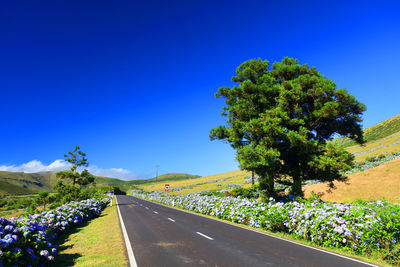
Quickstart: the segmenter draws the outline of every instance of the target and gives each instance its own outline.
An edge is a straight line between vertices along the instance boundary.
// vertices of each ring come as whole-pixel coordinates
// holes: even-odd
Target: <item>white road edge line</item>
[[[170,218],[167,219],[173,222],[175,222],[175,220]]]
[[[214,239],[200,232],[195,232],[198,234],[210,240],[214,240]]]
[[[123,219],[121,215],[118,203],[117,196],[115,196],[117,207],[118,212],[122,230],[124,238],[127,251],[130,265],[130,267],[137,267],[137,265],[132,248],[125,226]]]
[[[238,227],[251,231],[261,234],[284,241],[299,245],[305,247],[322,252],[328,254],[343,258],[366,265],[371,266],[378,267],[380,266],[370,263],[366,262],[356,259],[342,255],[332,252],[314,247],[301,243],[283,238],[270,234],[253,229],[249,228],[233,223],[206,216],[200,214],[189,212],[185,210],[180,209],[162,204],[142,199],[142,200],[155,204],[180,211],[183,212],[190,214],[199,216],[224,223],[234,226]]]
[[[156,211],[152,211],[156,214],[160,214]]]

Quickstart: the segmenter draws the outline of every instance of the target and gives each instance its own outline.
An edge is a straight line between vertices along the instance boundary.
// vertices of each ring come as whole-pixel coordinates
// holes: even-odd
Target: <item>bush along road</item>
[[[222,222],[217,220],[171,208],[131,196],[118,196],[118,204],[134,256],[129,260],[138,266],[265,266],[269,265],[274,266],[372,266],[370,264],[287,240],[242,227]],[[178,206],[182,203],[173,203]]]
[[[57,236],[60,232],[70,229],[80,224],[85,221],[99,216],[101,212],[107,205],[111,199],[110,197],[102,199],[89,199],[78,202],[74,201],[52,210],[29,216],[24,216],[8,219],[0,218],[0,267],[5,266],[44,266],[49,264],[54,261],[57,254],[57,246],[51,243]]]
[[[137,191],[132,194],[137,197],[207,215],[213,216],[225,220],[271,231],[287,233],[296,238],[300,238],[319,246],[338,249],[360,255],[369,255],[373,254],[391,264],[400,264],[400,205],[381,201],[373,202],[338,203],[320,202],[299,202],[295,201],[283,202],[276,202],[272,197],[268,203],[241,198],[230,197],[202,196],[197,194],[179,195],[144,194]]]

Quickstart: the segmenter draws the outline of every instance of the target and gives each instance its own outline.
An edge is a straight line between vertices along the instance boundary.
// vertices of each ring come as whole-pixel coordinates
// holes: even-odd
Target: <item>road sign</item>
[[[169,184],[165,184],[165,191],[170,191],[170,187]]]

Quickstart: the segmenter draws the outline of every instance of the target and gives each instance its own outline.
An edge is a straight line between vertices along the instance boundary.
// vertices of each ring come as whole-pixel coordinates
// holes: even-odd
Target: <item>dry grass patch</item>
[[[75,229],[71,233],[60,246],[60,253],[56,258],[56,266],[127,266],[128,262],[125,252],[125,247],[120,228],[116,204],[111,207],[107,207],[102,213],[101,216]]]
[[[400,158],[386,163],[378,167],[354,174],[348,176],[349,180],[346,182],[335,182],[334,184],[336,188],[329,192],[327,184],[328,183],[316,184],[304,187],[306,198],[313,191],[318,194],[322,194],[322,200],[326,201],[343,202],[350,202],[358,199],[369,200],[380,200],[384,199],[393,202],[400,203]]]

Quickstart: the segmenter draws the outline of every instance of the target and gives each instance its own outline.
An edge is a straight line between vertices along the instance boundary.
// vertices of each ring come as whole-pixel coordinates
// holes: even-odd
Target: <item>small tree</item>
[[[342,180],[346,179],[341,172],[352,167],[353,156],[329,141],[336,135],[348,136],[359,143],[363,143],[363,138],[361,126],[361,115],[366,108],[344,89],[337,89],[335,83],[320,74],[315,67],[309,67],[305,65],[299,65],[297,60],[286,57],[280,62],[274,63],[271,69],[268,61],[259,59],[246,61],[238,67],[232,81],[239,84],[232,87],[221,87],[215,97],[224,97],[226,105],[223,109],[222,115],[227,117],[227,124],[210,130],[210,140],[219,139],[227,141],[237,152],[236,156],[242,169],[255,172],[260,178],[260,187],[267,190],[269,196],[275,195],[274,183],[284,177],[290,177],[293,195],[302,196],[302,181],[309,179],[318,179],[332,183],[333,180]]]
[[[45,191],[41,191],[43,192],[39,192],[38,196],[35,198],[35,202],[40,205],[44,205],[43,206],[45,210],[46,206],[49,201],[49,192]]]
[[[84,167],[88,167],[89,165],[86,157],[86,153],[81,151],[79,146],[76,146],[74,150],[69,152],[64,155],[66,161],[72,164],[70,171],[60,171],[56,173],[56,176],[64,180],[68,180],[72,181],[73,187],[75,184],[82,185],[94,184],[95,177],[89,173],[86,169],[79,173],[78,168]],[[60,186],[63,184],[61,183],[58,185]]]

